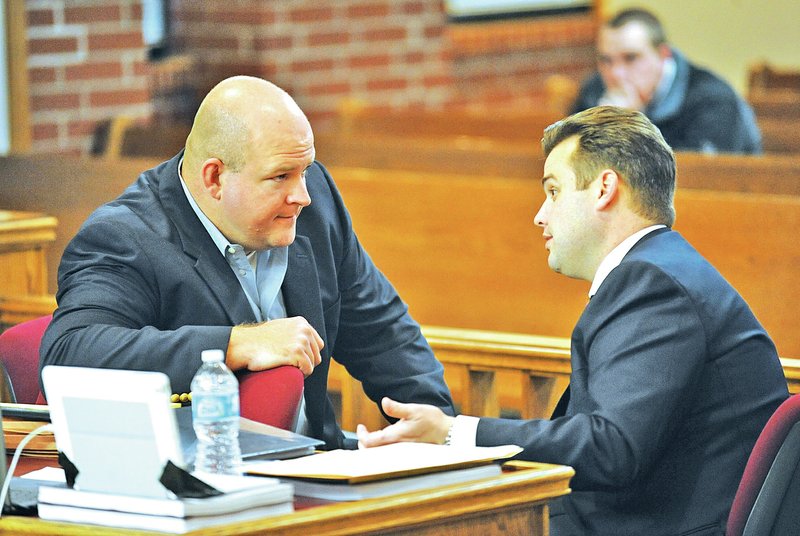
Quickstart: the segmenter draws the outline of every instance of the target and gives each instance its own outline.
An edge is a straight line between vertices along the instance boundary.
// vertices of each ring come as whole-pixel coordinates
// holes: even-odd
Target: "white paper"
[[[377,475],[389,475],[393,473],[422,472],[427,469],[433,470],[509,458],[523,450],[514,444],[492,447],[455,447],[422,443],[402,442],[394,444],[358,450],[336,450],[288,460],[249,463],[245,467],[246,472],[276,476],[338,479],[355,479]]]
[[[54,467],[46,467],[41,469],[30,472],[20,476],[20,478],[33,479],[54,482],[66,483],[65,473],[63,469]]]

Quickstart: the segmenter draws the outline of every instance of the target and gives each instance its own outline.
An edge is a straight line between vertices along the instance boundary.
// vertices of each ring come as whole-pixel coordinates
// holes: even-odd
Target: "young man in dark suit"
[[[256,371],[283,365],[297,366],[306,376],[299,431],[324,440],[328,449],[356,445],[345,440],[327,395],[327,376],[332,355],[345,365],[375,401],[385,396],[435,405],[450,414],[454,412],[442,368],[394,288],[372,263],[353,231],[348,212],[332,178],[315,157],[313,132],[304,114],[288,93],[263,79],[241,76],[224,80],[209,92],[198,111],[184,151],[157,167],[147,171],[117,199],[93,212],[66,249],[59,269],[58,308],[41,344],[41,367],[51,364],[161,371],[169,376],[174,392],[188,392],[191,379],[199,367],[201,350],[223,348],[228,366],[235,371]]]
[[[737,291],[671,227],[674,220],[675,158],[660,132],[642,113],[613,107],[596,107],[569,117],[547,128],[542,141],[546,158],[542,183],[547,197],[533,221],[542,228],[550,267],[561,274],[591,282],[590,299],[571,336],[571,384],[550,420],[518,420],[448,416],[429,406],[384,400],[384,410],[400,421],[372,434],[359,425],[358,438],[364,447],[405,440],[480,445],[518,444],[524,448],[522,459],[571,465],[577,471],[571,483],[574,493],[555,502],[551,509],[551,534],[676,535],[722,535],[729,510],[750,451],[766,420],[789,393],[774,345]]]

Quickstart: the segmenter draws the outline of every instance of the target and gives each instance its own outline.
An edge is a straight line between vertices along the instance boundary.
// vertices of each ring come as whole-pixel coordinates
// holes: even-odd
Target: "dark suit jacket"
[[[227,347],[232,325],[256,321],[238,280],[186,200],[177,174],[180,155],[146,172],[116,200],[94,211],[65,250],[59,270],[58,308],[41,345],[41,366],[52,364],[162,371],[169,376],[174,392],[188,392],[203,349]],[[452,414],[452,400],[443,379],[443,370],[397,293],[368,257],[353,232],[349,216],[332,179],[321,164],[316,163],[307,171],[307,185],[313,203],[302,211],[297,224],[297,238],[289,248],[288,271],[282,288],[288,316],[304,316],[324,339],[323,361],[305,381],[306,410],[312,435],[325,440],[328,448],[341,448],[344,440],[326,392],[330,359],[334,355],[362,385],[374,401],[385,395],[403,401],[433,404]]]
[[[765,422],[789,392],[774,345],[739,294],[678,233],[664,229],[652,233],[636,244],[598,289],[574,329],[572,339],[570,398],[565,415],[548,420],[515,421],[496,419],[480,419],[477,432],[478,445],[517,444],[524,447],[523,458],[574,466],[573,493],[554,506],[552,513],[565,512],[568,517],[553,517],[553,535],[573,534],[563,526],[573,524],[575,534],[643,535],[722,534],[729,509],[750,451]]]

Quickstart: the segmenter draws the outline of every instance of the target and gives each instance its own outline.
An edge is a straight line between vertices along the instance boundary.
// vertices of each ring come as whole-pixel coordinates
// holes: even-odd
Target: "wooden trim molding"
[[[25,2],[12,1],[5,4],[7,49],[8,53],[7,61],[8,69],[9,92],[10,146],[10,154],[28,153],[31,147],[31,129],[27,59],[28,55],[26,34],[27,26]]]

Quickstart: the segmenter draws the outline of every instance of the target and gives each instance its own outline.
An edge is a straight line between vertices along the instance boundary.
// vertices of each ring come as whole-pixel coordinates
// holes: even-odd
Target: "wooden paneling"
[[[0,210],[0,295],[11,295],[42,294],[47,292],[47,248],[54,241],[57,222],[55,218],[36,213]]]

